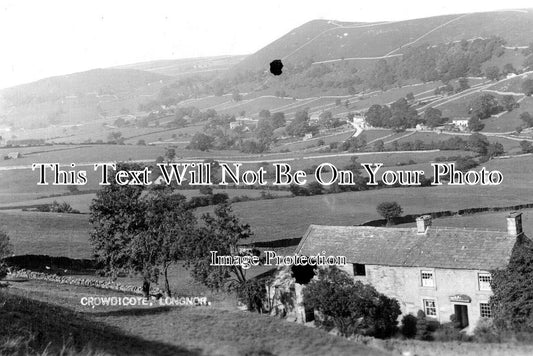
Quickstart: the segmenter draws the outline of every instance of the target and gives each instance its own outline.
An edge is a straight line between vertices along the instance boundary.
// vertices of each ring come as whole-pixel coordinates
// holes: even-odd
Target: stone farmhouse
[[[347,265],[340,267],[355,279],[372,285],[380,292],[399,301],[403,314],[417,314],[418,310],[423,310],[427,316],[442,322],[449,322],[453,313],[467,332],[472,332],[480,317],[491,317],[489,299],[492,294],[490,271],[503,268],[508,264],[512,251],[516,244],[528,238],[522,232],[521,213],[513,212],[507,216],[507,231],[490,231],[474,229],[431,227],[431,216],[417,217],[416,228],[349,226],[331,226],[311,225],[297,247],[296,254],[309,256],[318,254],[346,256]],[[290,271],[278,271],[277,277],[269,288],[270,297],[273,302],[274,314],[278,297],[288,290],[293,296],[293,307],[282,306],[284,314],[298,322],[307,322],[314,319],[314,311],[304,310],[302,295],[305,284],[296,283]]]

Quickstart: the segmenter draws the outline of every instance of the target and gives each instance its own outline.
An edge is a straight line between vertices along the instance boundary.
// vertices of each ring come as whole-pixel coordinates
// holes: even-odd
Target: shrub
[[[497,331],[495,327],[492,319],[483,317],[479,319],[474,330],[474,335],[475,341],[485,343],[496,342],[500,342],[501,338]]]
[[[456,323],[450,322],[440,325],[440,327],[436,329],[432,336],[433,340],[442,342],[451,341],[470,341],[473,339],[456,327]]]
[[[425,313],[421,310],[419,310],[417,314],[416,333],[416,339],[420,340],[424,340],[428,341],[433,339],[431,333],[426,317]]]
[[[254,311],[261,312],[263,309],[263,300],[266,294],[265,284],[256,279],[252,279],[245,282],[238,288],[237,292],[237,296],[240,302],[246,305],[247,309],[250,311]]]
[[[410,314],[408,314],[403,317],[401,321],[401,334],[407,338],[413,338],[416,336],[417,330],[417,319],[414,315]]]
[[[359,281],[355,281],[345,272],[335,267],[318,270],[318,278],[312,280],[304,291],[304,303],[306,308],[318,311],[322,315],[318,320],[318,326],[327,330],[333,325],[341,335],[348,337],[355,333],[361,333],[379,337],[387,337],[393,334],[397,329],[397,317],[401,314],[399,303],[395,300],[379,293],[370,285],[366,285]]]

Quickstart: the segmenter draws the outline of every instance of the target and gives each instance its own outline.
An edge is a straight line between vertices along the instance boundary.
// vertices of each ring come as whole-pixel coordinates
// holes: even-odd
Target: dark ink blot
[[[272,74],[277,76],[282,74],[283,63],[282,62],[280,59],[275,59],[277,60],[273,60],[270,64],[270,71]]]

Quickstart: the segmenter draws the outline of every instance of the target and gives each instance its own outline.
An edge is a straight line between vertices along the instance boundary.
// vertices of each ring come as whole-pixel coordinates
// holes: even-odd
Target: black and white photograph
[[[533,3],[529,0],[488,1],[213,0],[181,1],[161,0],[0,0],[0,356],[182,355],[187,356],[533,356]]]

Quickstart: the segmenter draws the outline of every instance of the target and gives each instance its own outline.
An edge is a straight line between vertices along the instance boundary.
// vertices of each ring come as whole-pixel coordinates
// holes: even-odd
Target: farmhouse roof
[[[310,256],[323,253],[327,256],[346,256],[347,263],[393,266],[488,270],[502,268],[508,264],[513,248],[517,239],[506,232],[434,227],[429,227],[423,234],[417,233],[417,228],[392,228],[357,226],[335,226],[311,225],[306,232],[296,250],[297,254]]]

